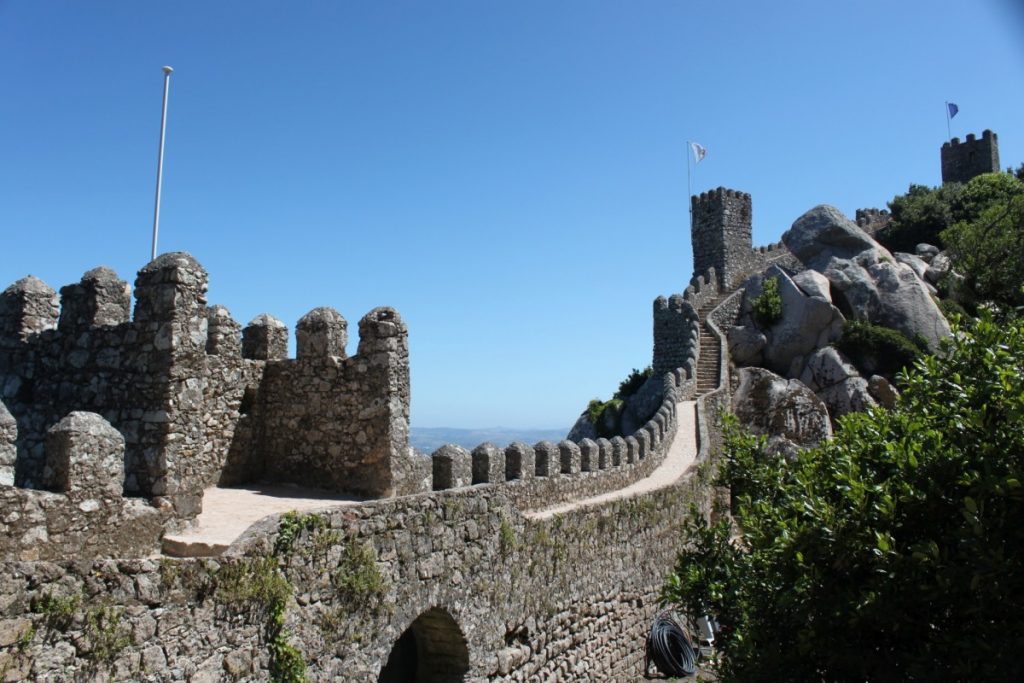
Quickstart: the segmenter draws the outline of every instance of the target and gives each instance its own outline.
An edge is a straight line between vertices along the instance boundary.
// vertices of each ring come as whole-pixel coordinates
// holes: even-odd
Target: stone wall
[[[348,358],[330,353],[338,348],[325,343],[307,349],[300,344],[298,359],[268,361],[255,409],[259,425],[255,453],[263,462],[263,476],[272,481],[286,481],[370,496],[391,496],[396,489],[392,476],[392,455],[408,449],[409,391],[408,331],[399,314],[391,308],[377,308],[361,320],[358,355]]]
[[[50,491],[23,489],[8,485],[0,486],[0,557],[29,560],[150,554],[157,545],[163,530],[164,513],[139,499],[127,499],[122,496],[124,473],[124,437],[100,416],[94,413],[72,412],[47,431],[46,458],[41,479]]]
[[[78,283],[62,288],[61,295],[36,278],[26,277],[0,293],[0,396],[15,421],[18,435],[12,482],[21,488],[42,488],[47,430],[71,411],[84,410],[100,414],[124,436],[124,494],[157,500],[174,508],[173,520],[188,520],[200,512],[202,489],[215,484],[234,484],[266,478],[381,496],[394,490],[391,461],[408,457],[408,354],[405,327],[393,309],[376,309],[360,323],[360,354],[344,359],[345,321],[331,309],[315,309],[299,323],[298,360],[287,360],[287,327],[269,316],[260,316],[243,330],[223,307],[206,308],[207,273],[188,253],[164,254],[139,271],[135,284],[136,305],[132,316],[130,287],[106,267],[88,271]],[[11,457],[0,451],[0,477],[11,478]],[[332,381],[324,380],[332,366],[349,368]],[[302,458],[309,468],[295,465]]]
[[[968,134],[964,143],[958,137],[944,143],[940,151],[942,183],[954,182],[965,183],[976,176],[986,173],[1000,172],[998,144],[998,136],[990,130],[985,129],[980,140],[973,134]]]
[[[675,559],[676,543],[690,500],[706,507],[705,468],[695,468],[675,484],[652,494],[576,509],[547,519],[524,517],[507,496],[508,487],[487,485],[381,501],[298,517],[270,517],[251,529],[220,560],[150,560],[75,562],[5,562],[0,579],[0,666],[9,680],[108,677],[114,680],[153,681],[267,680],[273,666],[268,595],[254,588],[285,578],[284,627],[276,641],[297,647],[308,665],[307,680],[375,681],[407,630],[419,640],[421,667],[452,665],[470,681],[587,680],[636,680],[641,675],[644,637],[656,608],[656,590]]]

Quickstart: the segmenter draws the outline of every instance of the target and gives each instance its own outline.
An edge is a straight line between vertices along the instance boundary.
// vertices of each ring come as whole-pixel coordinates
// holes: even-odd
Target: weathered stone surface
[[[472,484],[491,483],[499,483],[505,481],[505,455],[504,450],[490,442],[479,445],[472,452]]]
[[[924,243],[918,243],[915,248],[915,255],[922,259],[925,262],[930,264],[934,256],[940,252],[940,249],[936,246]]]
[[[849,413],[865,411],[869,407],[877,403],[868,390],[868,381],[858,376],[849,378],[819,391],[818,395],[828,407],[829,413],[834,421],[840,417]]]
[[[732,399],[732,410],[743,423],[755,433],[782,436],[802,446],[811,446],[832,435],[832,430],[826,405],[806,386],[798,380],[787,380],[764,368],[743,368],[738,371],[739,385]]]
[[[541,477],[556,477],[560,475],[561,471],[561,459],[558,446],[551,442],[545,440],[535,444],[533,448],[535,456],[535,468],[536,476]]]
[[[581,457],[581,471],[586,472],[597,471],[599,469],[600,448],[594,439],[588,438],[584,438],[579,441],[579,445]]]
[[[596,440],[598,437],[596,428],[590,420],[588,415],[585,411],[577,420],[568,433],[566,438],[570,440],[578,443],[585,439]]]
[[[121,497],[124,478],[124,437],[98,414],[86,412],[72,412],[61,420],[49,430],[46,443],[47,461],[43,479],[44,485],[56,491],[65,492],[73,491],[83,496]]]
[[[812,209],[799,218],[783,236],[783,241],[805,266],[823,273],[830,281],[834,301],[845,314],[859,320],[866,320],[899,330],[911,338],[921,335],[933,349],[938,349],[938,341],[949,335],[949,327],[925,286],[910,267],[894,262],[892,255],[833,207],[822,205]]]
[[[233,319],[228,309],[221,305],[216,305],[207,308],[208,336],[206,348],[208,355],[220,355],[230,357],[239,357],[241,353],[241,325]]]
[[[16,457],[17,423],[8,410],[4,402],[0,399],[0,485],[14,485],[14,478]]]
[[[893,256],[896,261],[911,268],[919,279],[926,280],[926,273],[929,267],[928,263],[918,256],[902,252],[894,252]]]
[[[281,321],[268,314],[260,314],[248,323],[242,333],[242,354],[244,358],[259,360],[271,360],[287,358],[288,333],[286,325]]]
[[[452,444],[445,444],[432,453],[433,489],[440,490],[464,487],[472,484],[472,457],[469,451],[460,446]]]
[[[296,357],[302,359],[307,358],[346,357],[346,345],[348,341],[347,322],[335,309],[328,307],[320,307],[312,310],[301,318],[296,327]]]
[[[727,333],[730,357],[737,365],[756,365],[762,361],[762,351],[767,343],[767,337],[755,327],[742,325],[730,328]]]
[[[804,270],[792,277],[792,280],[803,293],[809,297],[817,297],[831,303],[832,301],[829,281],[823,274],[813,270]]]
[[[30,275],[15,282],[0,293],[0,337],[18,341],[27,341],[31,336],[57,327],[59,312],[57,293],[43,281]]]
[[[507,481],[526,479],[531,479],[535,477],[536,468],[535,461],[535,454],[532,447],[527,444],[519,442],[514,442],[505,448],[505,477]]]
[[[750,280],[750,287],[744,298],[744,312],[752,308],[751,301],[758,296],[764,277],[777,279],[782,306],[782,317],[765,330],[767,342],[762,352],[765,365],[777,373],[791,377],[798,376],[802,370],[802,358],[812,351],[841,337],[844,318],[837,308],[823,298],[807,296],[782,269],[772,265],[760,280],[756,277]]]
[[[98,267],[85,273],[79,283],[66,286],[61,289],[61,310],[58,327],[72,331],[87,327],[118,325],[128,321],[130,316],[131,300],[130,288],[127,282],[120,279],[113,270],[105,267]]]
[[[572,475],[581,473],[581,461],[582,459],[580,445],[570,440],[566,439],[559,442],[558,446],[560,458],[561,473],[565,475]]]
[[[943,252],[934,255],[930,262],[925,274],[927,281],[935,285],[939,284],[943,277],[950,273],[952,268],[952,262],[946,254]]]
[[[802,382],[815,392],[842,382],[851,377],[856,377],[860,375],[854,366],[834,347],[829,346],[817,350],[808,356],[805,369],[800,378]]]
[[[894,408],[899,397],[899,393],[886,378],[878,375],[872,375],[868,381],[868,390],[871,396],[881,405],[889,409]]]

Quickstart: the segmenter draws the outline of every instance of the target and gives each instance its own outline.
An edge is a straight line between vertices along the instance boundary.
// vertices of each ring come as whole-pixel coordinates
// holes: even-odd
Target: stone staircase
[[[700,333],[700,353],[697,365],[697,396],[702,395],[716,389],[719,385],[721,357],[721,344],[717,336],[713,334],[707,324],[707,317],[721,302],[725,297],[720,297],[707,303],[699,309],[698,313],[701,324]]]

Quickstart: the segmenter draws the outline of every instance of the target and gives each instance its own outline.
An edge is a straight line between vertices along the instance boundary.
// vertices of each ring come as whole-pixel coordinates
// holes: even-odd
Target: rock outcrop
[[[941,339],[949,335],[949,326],[925,285],[910,266],[896,262],[888,251],[832,206],[820,205],[802,215],[782,237],[784,243],[803,265],[824,275],[829,281],[834,303],[849,317],[859,320],[866,320],[899,330],[910,338],[921,337],[927,341],[930,348],[937,350]]]
[[[738,371],[739,385],[732,398],[732,410],[748,429],[756,433],[784,439],[799,447],[810,447],[831,436],[832,430],[826,404],[805,385],[797,380],[787,380],[764,368],[743,368]]]

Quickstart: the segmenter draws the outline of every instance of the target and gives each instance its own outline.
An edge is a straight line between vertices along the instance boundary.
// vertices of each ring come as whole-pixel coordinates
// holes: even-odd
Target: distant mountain
[[[499,427],[474,429],[439,427],[432,428],[410,427],[410,440],[413,447],[428,454],[445,444],[456,444],[471,450],[482,443],[491,442],[500,447],[504,447],[515,441],[519,441],[532,445],[543,440],[557,442],[564,439],[569,430],[541,429],[520,429]]]

